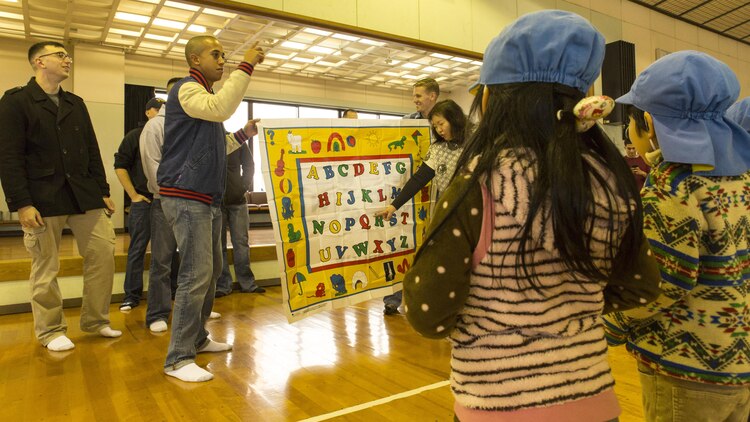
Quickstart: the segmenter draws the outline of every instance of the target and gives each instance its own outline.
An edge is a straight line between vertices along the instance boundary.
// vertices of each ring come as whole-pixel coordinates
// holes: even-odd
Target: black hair
[[[49,46],[57,47],[61,48],[65,48],[63,44],[55,41],[44,41],[33,44],[28,50],[27,57],[30,64],[35,57],[35,56],[46,47]]]
[[[456,167],[463,170],[473,158],[480,155],[469,182],[476,183],[482,175],[491,173],[497,164],[497,157],[502,150],[509,149],[521,154],[526,151],[536,170],[529,194],[529,211],[520,233],[516,263],[517,275],[526,277],[534,288],[538,286],[538,276],[533,269],[526,265],[528,257],[541,244],[541,239],[532,239],[532,223],[544,206],[548,208],[554,234],[554,244],[567,268],[595,280],[608,279],[611,273],[626,274],[637,254],[642,238],[642,217],[640,197],[630,170],[616,147],[598,125],[583,133],[576,133],[573,107],[584,95],[581,91],[556,83],[526,82],[488,86],[489,94],[488,105],[476,130],[467,142]],[[608,241],[609,248],[605,257],[611,264],[611,272],[598,268],[590,252],[594,240],[590,220],[595,208],[595,200],[591,185],[596,184],[607,192],[606,198],[596,198],[608,201],[610,234]],[[626,213],[630,224],[621,241],[615,227],[614,216],[616,212]],[[612,175],[599,173],[584,156],[588,156],[610,171]],[[635,206],[618,209],[615,197]],[[564,110],[558,121],[557,110]]]
[[[467,119],[461,107],[452,100],[444,100],[436,103],[428,115],[428,120],[432,120],[435,115],[440,115],[450,124],[453,141],[457,143],[462,144],[466,138],[467,123]],[[438,141],[447,141],[436,132],[434,127],[431,128],[434,138]]]
[[[470,107],[469,116],[469,121],[472,123],[476,123],[480,121],[482,117],[482,109],[481,111],[483,96],[484,98],[484,85],[479,85],[475,94],[474,99]]]
[[[169,80],[166,85],[166,92],[168,96],[171,89],[171,86],[183,79],[182,77],[174,77],[170,79]]]
[[[646,132],[650,130],[647,122],[645,118],[645,112],[637,107],[633,105],[627,105],[626,112],[628,116],[632,117],[635,124],[636,133],[641,134],[642,132]]]

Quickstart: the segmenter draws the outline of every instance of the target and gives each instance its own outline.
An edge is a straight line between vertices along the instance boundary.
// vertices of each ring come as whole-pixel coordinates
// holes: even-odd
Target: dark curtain
[[[124,106],[125,110],[124,127],[124,134],[137,127],[139,123],[146,121],[145,110],[145,106],[148,101],[155,97],[155,92],[154,87],[125,84],[125,95]]]

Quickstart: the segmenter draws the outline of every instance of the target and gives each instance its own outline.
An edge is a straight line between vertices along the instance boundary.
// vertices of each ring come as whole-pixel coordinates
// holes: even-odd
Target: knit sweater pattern
[[[750,271],[750,172],[734,177],[702,176],[693,172],[689,165],[663,162],[652,169],[641,193],[644,206],[644,230],[659,265],[664,293],[647,307],[606,316],[608,339],[613,345],[627,342],[628,350],[660,374],[698,382],[728,385],[750,385],[750,314],[747,298]]]

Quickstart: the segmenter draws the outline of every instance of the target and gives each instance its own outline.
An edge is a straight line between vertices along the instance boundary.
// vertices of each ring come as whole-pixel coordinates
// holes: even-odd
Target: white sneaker
[[[168,327],[166,322],[162,320],[159,320],[149,325],[149,330],[154,333],[159,333],[167,331]]]
[[[212,319],[217,319],[221,318],[221,314],[217,312],[213,312],[213,310],[210,314],[209,318]]]

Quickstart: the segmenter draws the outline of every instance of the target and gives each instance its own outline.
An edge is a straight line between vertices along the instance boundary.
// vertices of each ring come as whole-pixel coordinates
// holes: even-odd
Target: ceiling
[[[750,2],[743,0],[630,0],[636,3],[645,6],[675,18],[689,22],[708,30],[750,45]]]
[[[267,51],[266,58],[258,70],[276,73],[346,81],[365,85],[410,90],[416,79],[431,77],[437,80],[443,90],[468,86],[478,79],[481,63],[472,58],[458,57],[390,41],[384,41],[256,16],[232,13],[177,1],[156,0],[0,0],[0,36],[27,39],[57,39],[66,42],[82,42],[122,48],[128,54],[184,60],[184,44],[194,35],[214,35],[221,41],[229,63],[240,63],[245,51],[256,41]]]
[[[55,39],[72,43],[86,42],[121,48],[128,54],[184,60],[184,45],[190,37],[203,34],[215,35],[223,45],[230,63],[239,63],[245,50],[257,40],[267,52],[266,61],[257,69],[275,73],[344,81],[365,85],[410,90],[415,80],[425,77],[434,77],[445,91],[468,86],[478,79],[481,62],[474,58],[457,56],[388,40],[378,40],[255,15],[233,13],[185,2],[160,0],[0,0],[0,36],[25,39]],[[700,26],[750,45],[750,2],[738,0],[630,0],[636,3]]]

